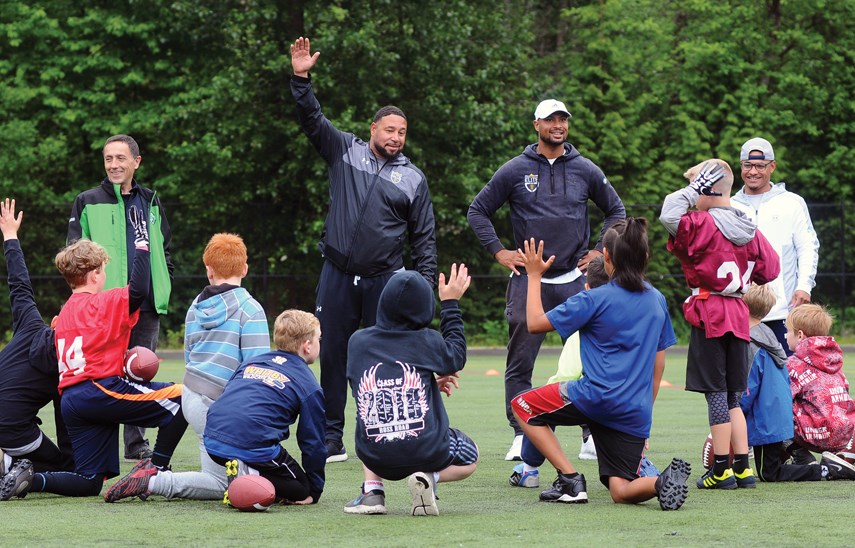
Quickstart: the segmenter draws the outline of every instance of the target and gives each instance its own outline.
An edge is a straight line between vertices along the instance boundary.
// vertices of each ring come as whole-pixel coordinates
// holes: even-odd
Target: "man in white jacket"
[[[774,150],[770,142],[763,138],[755,137],[743,144],[740,155],[741,176],[745,186],[732,197],[733,203],[743,205],[753,212],[759,229],[772,245],[781,259],[781,274],[775,281],[771,282],[777,296],[777,303],[763,320],[774,332],[785,350],[787,349],[785,320],[790,309],[811,301],[810,293],[815,284],[819,244],[805,201],[798,195],[785,189],[785,183],[772,183],[771,178],[776,166]]]

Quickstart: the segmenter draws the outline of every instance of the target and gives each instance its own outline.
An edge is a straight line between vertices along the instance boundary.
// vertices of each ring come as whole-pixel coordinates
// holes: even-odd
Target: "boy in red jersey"
[[[147,226],[143,215],[138,211],[129,215],[134,228],[136,252],[129,286],[103,291],[105,276],[104,268],[109,258],[103,247],[88,240],[79,240],[60,251],[54,262],[73,291],[60,313],[56,325],[56,346],[60,377],[61,407],[74,450],[75,473],[33,473],[32,468],[20,467],[6,475],[0,485],[0,499],[7,500],[13,496],[22,497],[29,492],[47,492],[69,496],[93,496],[99,493],[105,479],[117,476],[119,472],[118,437],[119,425],[124,423],[149,427],[160,427],[153,457],[139,462],[132,470],[151,469],[152,474],[168,465],[173,451],[187,427],[181,408],[181,385],[156,382],[136,383],[123,378],[123,362],[132,329],[138,318],[140,305],[149,292],[150,269]],[[109,491],[105,500],[113,502]]]
[[[679,259],[692,294],[683,305],[684,317],[692,325],[687,362],[686,390],[705,393],[714,448],[725,448],[724,454],[716,454],[713,467],[696,483],[700,489],[731,489],[756,486],[753,471],[749,468],[747,426],[740,404],[741,393],[746,389],[751,360],[748,347],[750,339],[748,308],[741,298],[751,281],[764,284],[776,278],[781,270],[778,255],[745,213],[732,207],[729,198],[734,177],[730,166],[721,159],[711,159],[693,167],[684,174],[691,184],[665,197],[660,220],[670,234],[667,247]],[[731,469],[727,448],[733,445],[734,461]],[[687,211],[695,205],[698,211]]]

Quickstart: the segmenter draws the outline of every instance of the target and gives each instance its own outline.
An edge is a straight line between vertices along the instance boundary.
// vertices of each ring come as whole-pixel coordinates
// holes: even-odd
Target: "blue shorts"
[[[102,474],[107,478],[115,477],[120,473],[118,447],[119,424],[126,424],[147,427],[160,427],[169,424],[180,410],[182,385],[162,382],[136,383],[117,376],[102,379],[83,382],[64,389],[61,399],[62,414],[72,443],[77,473],[86,476]]]
[[[460,430],[453,428],[449,428],[448,434],[449,444],[449,454],[452,459],[450,465],[456,465],[463,466],[476,463],[479,457],[479,453],[478,448],[474,441]]]

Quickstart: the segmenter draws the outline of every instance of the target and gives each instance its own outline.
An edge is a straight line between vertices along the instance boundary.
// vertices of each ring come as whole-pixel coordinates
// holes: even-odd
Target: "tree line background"
[[[665,250],[666,234],[656,221],[663,196],[685,183],[680,174],[706,157],[723,157],[738,171],[739,148],[748,137],[763,136],[773,142],[779,165],[772,180],[784,182],[807,200],[820,237],[820,273],[813,300],[831,305],[838,318],[852,324],[854,258],[846,250],[855,230],[846,220],[852,201],[855,67],[852,0],[729,0],[459,1],[161,0],[127,1],[4,0],[0,5],[0,197],[13,196],[26,214],[21,237],[43,315],[53,316],[69,294],[51,262],[64,243],[68,215],[74,195],[98,184],[104,175],[100,150],[109,135],[126,132],[139,140],[143,162],[136,178],[159,193],[173,230],[172,250],[176,276],[170,312],[161,324],[168,344],[178,344],[187,306],[206,282],[200,256],[209,236],[222,230],[242,234],[249,248],[250,276],[244,284],[263,302],[270,318],[289,306],[311,310],[321,259],[316,247],[328,203],[327,169],[299,128],[288,84],[291,72],[289,46],[298,36],[308,36],[322,55],[311,76],[324,112],[339,128],[367,138],[371,117],[380,105],[397,104],[411,121],[405,153],[426,173],[434,198],[440,267],[466,262],[475,280],[463,306],[469,334],[474,340],[504,344],[504,293],[507,273],[480,245],[466,222],[467,205],[496,169],[536,139],[531,120],[536,103],[551,96],[564,101],[572,112],[569,141],[604,170],[632,214],[651,220],[651,280],[668,297],[678,333],[686,333],[679,306],[687,293],[678,262]],[[513,244],[505,207],[495,219],[507,245]],[[7,299],[0,306],[1,333],[12,326]],[[601,217],[592,205],[592,234],[598,234]]]

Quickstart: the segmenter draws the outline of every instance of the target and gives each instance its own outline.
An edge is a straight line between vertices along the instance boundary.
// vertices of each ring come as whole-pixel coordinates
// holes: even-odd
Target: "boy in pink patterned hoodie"
[[[794,354],[788,358],[788,366],[792,396],[795,432],[794,442],[811,451],[824,452],[823,457],[829,456],[852,463],[855,458],[853,451],[853,434],[855,430],[855,406],[849,394],[849,384],[842,370],[843,361],[841,348],[829,334],[833,319],[823,306],[813,304],[804,304],[792,310],[787,319],[787,342]]]

